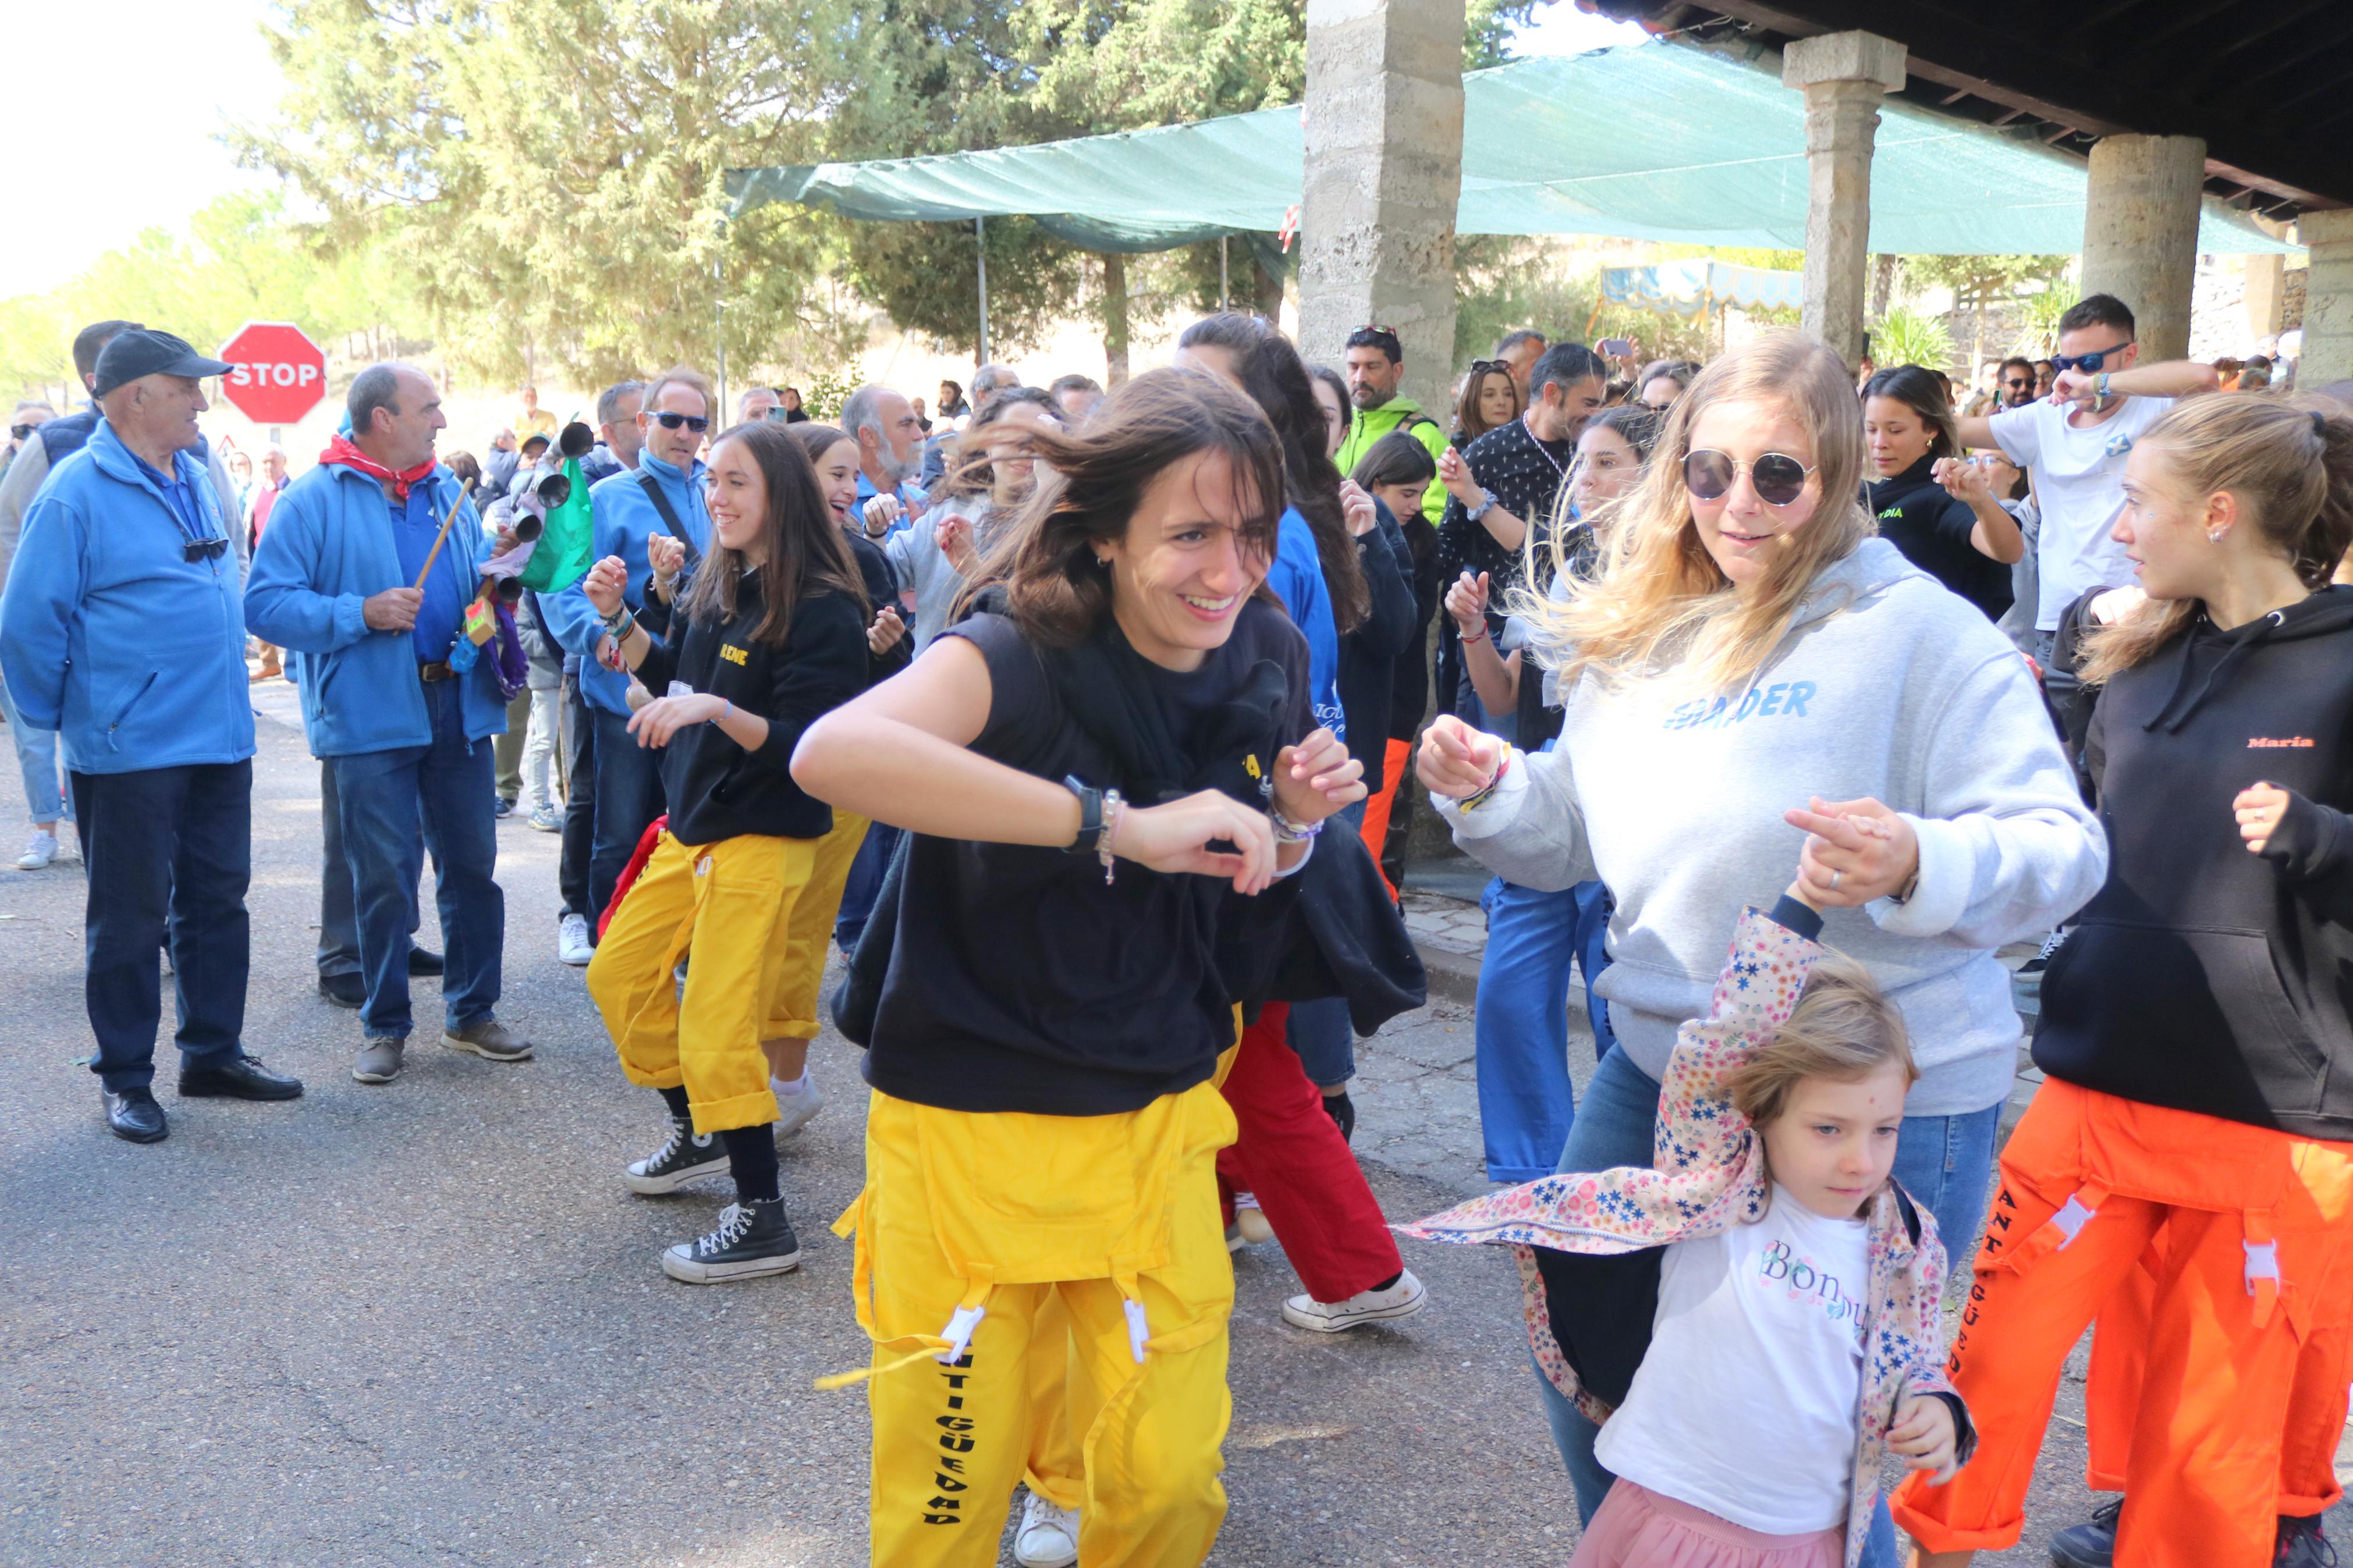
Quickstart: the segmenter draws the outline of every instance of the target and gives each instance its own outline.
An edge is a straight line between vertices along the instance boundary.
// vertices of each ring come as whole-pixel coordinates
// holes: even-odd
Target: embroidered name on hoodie
[[[1794,681],[1751,689],[1736,700],[1727,696],[1696,700],[1675,707],[1662,726],[1670,731],[1699,727],[1715,727],[1769,716],[1806,717],[1806,705],[1818,690],[1816,682]]]
[[[740,666],[747,666],[748,650],[733,645],[723,644],[720,649],[721,658],[728,662]]]
[[[2313,738],[2299,736],[2281,738],[2253,737],[2247,743],[2249,749],[2311,749],[2316,745]]]

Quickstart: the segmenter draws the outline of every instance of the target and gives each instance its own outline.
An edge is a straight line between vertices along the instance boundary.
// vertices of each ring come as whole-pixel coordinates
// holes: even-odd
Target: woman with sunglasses
[[[1818,342],[1786,331],[1760,337],[1710,364],[1675,405],[1642,482],[1620,506],[1591,581],[1569,583],[1563,600],[1520,596],[1539,660],[1556,668],[1565,704],[1556,749],[1533,756],[1442,714],[1424,740],[1418,769],[1464,848],[1521,887],[1559,889],[1599,876],[1617,899],[1600,990],[1620,1047],[1601,1058],[1559,1159],[1564,1171],[1650,1163],[1661,1076],[1683,1020],[1703,1012],[1715,978],[1721,927],[1802,838],[1802,877],[1827,913],[1825,940],[1861,961],[1904,1013],[1922,1076],[1907,1099],[1895,1175],[1964,1252],[1983,1214],[1999,1115],[2014,1079],[2019,1027],[1997,948],[2047,929],[2090,897],[2105,870],[2105,846],[2043,712],[2028,666],[1981,616],[1876,537],[1857,501],[1867,459],[1856,397],[1840,358]],[[1546,1407],[1588,1519],[1610,1482],[1592,1456],[1594,1428],[1546,1381]],[[1883,1517],[1874,1550],[1893,1563],[1893,1536]],[[1726,1441],[1770,1441],[1770,1434],[1726,1434]]]
[[[1931,374],[1909,364],[1879,372],[1865,386],[1862,407],[1866,444],[1875,476],[1866,487],[1865,504],[1881,534],[1905,557],[1997,622],[2011,605],[2010,564],[2023,557],[2025,542],[2017,522],[1994,499],[1982,469],[1958,457],[1952,410]]]
[[[1461,451],[1489,431],[1509,424],[1522,416],[1524,405],[1512,367],[1503,360],[1474,360],[1467,370],[1457,404],[1450,445]]]

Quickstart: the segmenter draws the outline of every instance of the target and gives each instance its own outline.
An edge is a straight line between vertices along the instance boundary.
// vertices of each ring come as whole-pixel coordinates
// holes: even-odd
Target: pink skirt
[[[1845,1531],[1838,1527],[1802,1534],[1767,1534],[1743,1528],[1699,1508],[1657,1493],[1620,1478],[1616,1481],[1583,1536],[1569,1568],[1842,1568]]]

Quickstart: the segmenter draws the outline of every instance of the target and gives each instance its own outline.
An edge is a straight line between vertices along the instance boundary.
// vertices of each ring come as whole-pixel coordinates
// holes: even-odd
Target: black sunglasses
[[[216,559],[227,551],[230,542],[225,537],[212,537],[199,540],[188,540],[183,543],[184,562],[194,563],[202,560]]]
[[[1760,500],[1778,508],[1789,506],[1803,495],[1811,468],[1785,454],[1769,452],[1748,463],[1715,449],[1694,449],[1683,459],[1683,478],[1688,492],[1700,501],[1714,502],[1727,495],[1741,469],[1746,468]]]
[[[2106,356],[2120,353],[2132,345],[2132,341],[2128,340],[2124,343],[2074,356],[2054,355],[2051,361],[2055,372],[2063,372],[2078,368],[2090,374],[2102,371]]]
[[[9,428],[11,438],[20,441],[26,439],[37,426],[31,424],[23,424],[19,425],[12,425]]]
[[[652,416],[664,428],[673,431],[684,427],[699,435],[707,431],[710,422],[706,416],[687,416],[673,412],[656,412]]]

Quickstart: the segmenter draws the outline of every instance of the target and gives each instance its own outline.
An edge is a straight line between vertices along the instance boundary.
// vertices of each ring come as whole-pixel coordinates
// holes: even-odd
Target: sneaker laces
[[[719,1227],[702,1239],[698,1250],[706,1253],[716,1253],[733,1247],[747,1234],[754,1222],[754,1216],[748,1205],[740,1203],[729,1205],[722,1212]]]
[[[2093,1524],[2112,1533],[2117,1530],[2124,1499],[2120,1497],[2096,1507],[2090,1521]]]
[[[674,1119],[669,1122],[667,1135],[664,1142],[646,1163],[648,1170],[658,1170],[670,1163],[681,1154],[689,1134],[685,1125]]]
[[[1040,1494],[1032,1492],[1025,1499],[1024,1516],[1021,1528],[1022,1533],[1033,1529],[1051,1528],[1065,1533],[1075,1542],[1077,1533],[1078,1510],[1065,1509]]]
[[[2052,931],[2045,938],[2037,953],[2037,959],[2047,963],[2065,939],[2067,932],[2064,927]],[[2108,1506],[2120,1508],[2120,1504]]]

